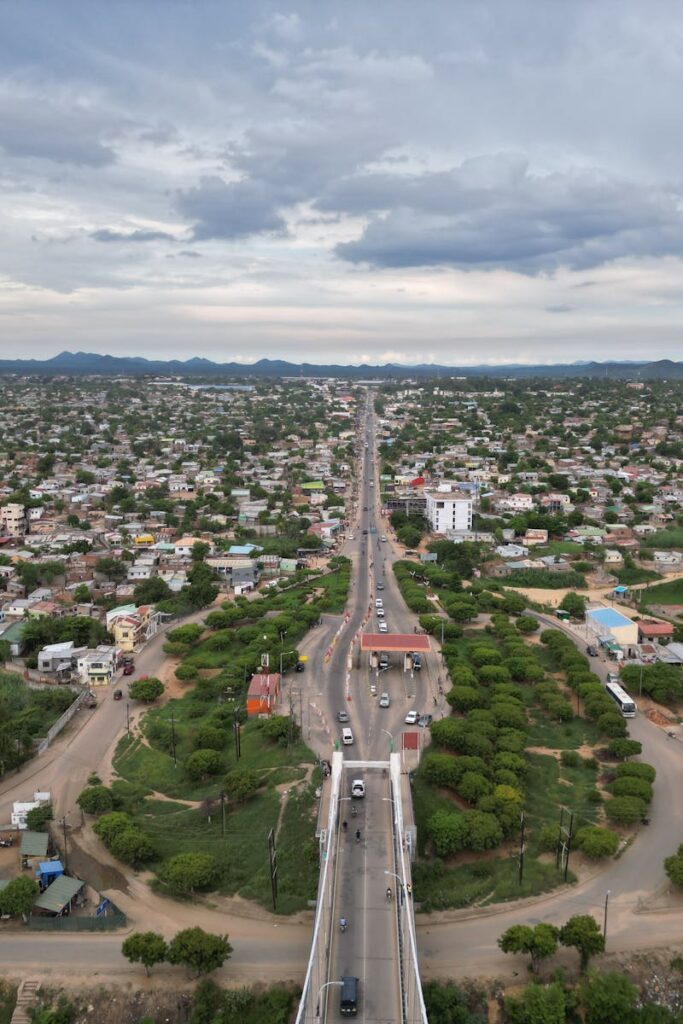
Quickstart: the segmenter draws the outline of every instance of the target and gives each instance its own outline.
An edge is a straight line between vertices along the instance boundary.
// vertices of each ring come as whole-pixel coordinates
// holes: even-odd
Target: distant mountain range
[[[461,376],[467,377],[519,378],[542,377],[556,378],[599,377],[614,379],[683,379],[683,362],[664,360],[649,362],[576,362],[571,364],[472,366],[463,367],[428,364],[409,366],[389,363],[380,365],[353,365],[293,363],[282,360],[263,359],[248,365],[234,362],[220,363],[197,357],[186,360],[150,360],[139,357],[122,357],[80,352],[64,352],[45,360],[8,359],[0,360],[0,374],[63,376],[99,375],[136,376],[158,375],[188,378],[229,378],[337,377],[357,380],[371,378],[394,379]]]

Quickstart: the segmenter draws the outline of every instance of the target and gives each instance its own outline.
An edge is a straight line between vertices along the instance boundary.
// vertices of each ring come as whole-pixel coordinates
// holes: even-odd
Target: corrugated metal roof
[[[31,831],[27,831],[22,834],[20,853],[24,856],[46,858],[49,839],[48,833],[43,833]]]
[[[86,884],[81,880],[62,875],[53,882],[37,899],[34,904],[34,909],[39,909],[59,913],[80,890]]]

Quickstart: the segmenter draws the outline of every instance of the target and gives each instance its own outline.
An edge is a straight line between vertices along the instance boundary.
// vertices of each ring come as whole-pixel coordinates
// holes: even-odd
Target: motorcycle
[[[10,837],[6,839],[0,839],[0,847],[5,848],[10,848],[13,844],[13,839],[14,838]]]
[[[347,921],[345,917],[341,917],[339,924],[340,930],[341,932],[345,932],[347,928]]]

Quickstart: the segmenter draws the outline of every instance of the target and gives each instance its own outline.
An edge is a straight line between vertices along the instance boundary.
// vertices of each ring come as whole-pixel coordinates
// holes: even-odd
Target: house
[[[607,549],[604,554],[604,565],[621,565],[623,562],[623,556],[620,550],[614,549]]]
[[[193,546],[198,543],[202,543],[201,538],[197,537],[186,536],[176,541],[174,550],[176,555],[183,557],[191,557]]]
[[[276,706],[280,691],[280,673],[258,673],[252,677],[247,694],[247,713],[248,717],[272,714]]]
[[[495,553],[503,559],[512,559],[525,557],[529,553],[527,548],[521,545],[514,544],[510,543],[505,545],[500,545],[495,548]]]
[[[9,503],[0,507],[0,532],[11,537],[18,537],[22,536],[27,532],[28,526],[28,519],[25,506],[19,503]]]
[[[523,539],[523,544],[528,547],[535,545],[542,545],[548,543],[548,531],[545,529],[536,529],[528,528],[525,533]]]
[[[640,620],[638,623],[639,642],[664,642],[671,639],[674,633],[674,626],[672,623],[647,620]]]
[[[11,656],[15,658],[21,657],[24,649],[24,644],[23,635],[26,627],[24,622],[14,622],[4,629],[0,635],[0,639],[9,643]]]
[[[674,572],[680,570],[683,559],[683,553],[673,550],[666,550],[664,551],[654,551],[653,558],[654,566],[656,571],[667,572]]]
[[[117,650],[115,646],[109,645],[100,645],[94,650],[90,650],[77,659],[77,668],[80,681],[87,686],[107,685],[111,682],[116,669],[117,659]]]
[[[70,674],[78,658],[87,651],[87,647],[76,647],[73,641],[64,642],[47,645],[38,653],[37,666],[39,672],[44,673],[65,675]]]

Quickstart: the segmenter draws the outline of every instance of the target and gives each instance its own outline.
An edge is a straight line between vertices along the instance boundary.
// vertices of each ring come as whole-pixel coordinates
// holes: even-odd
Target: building
[[[665,642],[671,639],[674,633],[674,626],[672,623],[647,620],[639,620],[638,625],[639,639],[641,643],[646,642]]]
[[[4,534],[13,537],[23,536],[27,531],[28,520],[25,505],[18,503],[10,503],[0,507],[0,528]]]
[[[77,666],[80,682],[87,686],[107,685],[111,682],[116,670],[117,653],[116,647],[109,645],[100,645],[94,650],[88,651],[78,658]]]
[[[586,611],[586,621],[588,628],[598,637],[609,637],[623,647],[634,647],[638,642],[638,624],[621,613],[611,608],[597,608]]]
[[[451,533],[464,533],[472,530],[473,499],[457,495],[453,492],[445,491],[437,491],[425,494],[426,500],[426,517],[433,532],[447,535]]]
[[[248,717],[272,714],[276,706],[280,691],[280,673],[258,673],[252,677],[247,694],[247,713]]]

